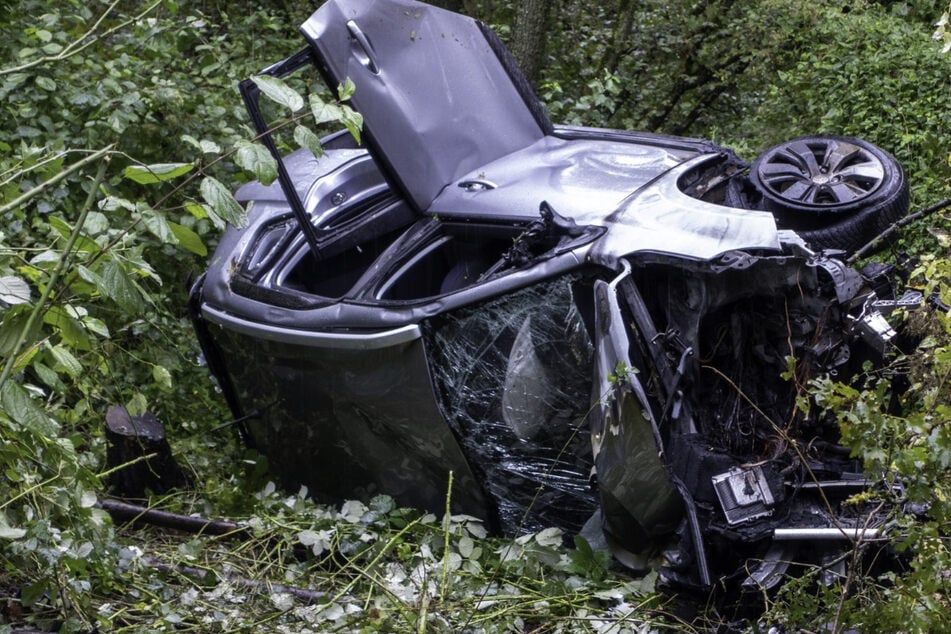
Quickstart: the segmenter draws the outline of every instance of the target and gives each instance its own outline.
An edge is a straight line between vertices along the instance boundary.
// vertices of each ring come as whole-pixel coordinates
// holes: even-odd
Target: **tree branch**
[[[0,215],[1,215],[23,204],[32,198],[42,193],[58,183],[73,173],[109,154],[113,148],[113,144],[81,160],[60,172],[48,180],[32,188],[12,201],[0,207]]]
[[[941,210],[951,207],[951,198],[941,201],[919,212],[905,216],[891,225],[849,257],[846,263],[851,266],[860,259],[876,252],[877,247],[884,246],[885,241],[902,228],[918,220]]]
[[[96,502],[97,507],[108,512],[113,519],[122,522],[141,522],[165,528],[169,528],[191,533],[212,535],[247,536],[248,528],[239,524],[223,520],[217,520],[194,516],[188,516],[150,508],[110,499],[101,499]]]
[[[70,253],[81,232],[87,216],[99,191],[99,187],[104,178],[110,157],[111,145],[74,165],[37,187],[47,187],[54,182],[58,182],[67,175],[96,160],[103,159],[100,165],[93,185],[90,189],[86,200],[58,263],[18,337],[10,355],[0,375],[0,389],[4,385],[12,373],[20,350],[41,314],[45,305],[51,294],[56,283],[66,270],[70,257]],[[23,196],[33,195],[35,188]],[[0,208],[0,214],[7,210],[5,206]],[[17,200],[23,199],[22,195]],[[12,205],[18,201],[13,201]]]
[[[55,62],[64,60],[84,50],[93,44],[103,39],[133,23],[143,18],[161,4],[163,0],[156,0],[144,10],[138,14],[109,29],[85,43],[83,41],[90,38],[106,17],[120,1],[115,0],[86,33],[56,54],[39,58],[16,67],[0,69],[0,76],[24,71],[49,62]]]

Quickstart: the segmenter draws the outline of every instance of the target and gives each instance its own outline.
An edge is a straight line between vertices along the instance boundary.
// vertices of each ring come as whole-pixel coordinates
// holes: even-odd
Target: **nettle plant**
[[[172,370],[197,372],[195,345],[177,335],[187,329],[184,306],[169,307],[176,295],[163,288],[162,266],[182,256],[207,256],[206,239],[227,222],[241,227],[248,211],[233,199],[229,186],[243,169],[266,184],[276,177],[275,160],[253,140],[240,141],[224,153],[220,143],[183,134],[181,141],[196,154],[191,162],[144,164],[110,143],[93,150],[67,146],[64,140],[46,145],[0,136],[0,412],[0,561],[5,585],[19,589],[18,610],[33,610],[63,623],[60,631],[90,628],[89,591],[93,585],[107,591],[123,559],[110,520],[96,505],[106,474],[101,471],[103,449],[98,424],[108,404],[123,401],[132,413],[161,406],[161,398],[185,400],[192,396],[187,385],[174,385]],[[304,112],[304,98],[279,79],[256,77],[263,94],[291,114],[276,127],[292,126],[294,142],[319,156],[320,138],[305,122],[342,124],[359,138],[361,119],[346,104],[310,94],[310,111]],[[16,82],[28,81],[17,66],[15,74],[0,70],[0,81],[12,75]],[[353,86],[340,87],[341,100],[349,97]]]

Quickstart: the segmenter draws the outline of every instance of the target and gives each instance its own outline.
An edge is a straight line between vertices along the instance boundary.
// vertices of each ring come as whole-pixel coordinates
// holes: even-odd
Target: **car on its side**
[[[256,83],[241,85],[254,122],[279,161],[279,182],[247,184],[235,196],[251,206],[248,227],[228,229],[191,296],[195,323],[206,357],[247,440],[261,451],[280,480],[329,501],[389,494],[402,504],[441,511],[452,473],[452,506],[509,535],[552,525],[605,542],[623,563],[640,568],[650,553],[663,552],[667,579],[702,588],[730,575],[750,587],[772,587],[792,561],[819,561],[835,572],[842,552],[884,531],[887,510],[841,502],[873,486],[860,463],[841,445],[834,417],[797,405],[806,381],[823,373],[847,380],[883,363],[895,333],[885,318],[893,307],[916,298],[895,298],[890,280],[880,269],[858,272],[842,260],[908,211],[908,188],[902,169],[888,152],[859,139],[820,135],[794,140],[764,152],[751,166],[712,142],[654,134],[553,125],[499,39],[487,26],[467,17],[409,0],[328,0],[301,27],[307,48],[262,72],[276,77],[313,67],[332,88],[349,79],[356,88],[349,102],[364,117],[363,144],[343,132],[325,138],[321,159],[305,150],[279,155],[259,109]]]

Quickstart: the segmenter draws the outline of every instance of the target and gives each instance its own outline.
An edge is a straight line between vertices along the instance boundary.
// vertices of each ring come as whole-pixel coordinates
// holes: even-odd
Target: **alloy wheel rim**
[[[757,167],[757,177],[770,194],[785,201],[809,207],[824,208],[850,206],[868,197],[879,188],[885,177],[885,169],[881,160],[865,148],[850,142],[838,139],[804,139],[785,144],[771,151]]]

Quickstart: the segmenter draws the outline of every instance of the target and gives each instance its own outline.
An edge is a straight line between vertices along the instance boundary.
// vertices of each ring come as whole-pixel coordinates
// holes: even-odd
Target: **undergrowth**
[[[664,612],[669,599],[655,591],[655,575],[627,579],[608,572],[608,558],[587,548],[565,549],[565,536],[555,528],[509,540],[488,538],[480,520],[469,516],[426,514],[396,507],[391,499],[380,495],[366,504],[352,500],[338,507],[314,504],[303,489],[295,495],[282,494],[271,483],[251,497],[251,512],[234,533],[217,536],[188,535],[149,527],[125,529],[116,555],[112,591],[91,595],[81,628],[137,633],[147,621],[150,631],[232,632],[239,631],[318,632],[348,631],[415,632],[645,632],[666,629],[677,621]],[[24,611],[33,623],[51,626],[61,623],[62,608],[39,596]],[[156,501],[165,507],[177,508],[201,501],[182,492],[175,497]]]

